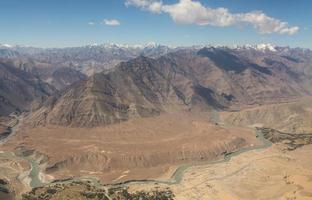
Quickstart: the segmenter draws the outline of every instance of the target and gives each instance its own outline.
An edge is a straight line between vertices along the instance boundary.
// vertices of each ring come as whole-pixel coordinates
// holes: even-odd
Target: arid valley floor
[[[292,103],[284,103],[245,109],[239,112],[205,113],[205,117],[188,113],[162,115],[158,117],[139,119],[134,119],[124,123],[90,129],[76,128],[65,128],[54,126],[32,128],[20,120],[14,134],[0,146],[0,176],[9,181],[17,196],[28,191],[33,187],[47,185],[53,181],[60,180],[56,183],[69,184],[70,180],[81,181],[88,181],[90,185],[106,189],[118,187],[127,187],[130,193],[136,191],[171,190],[176,199],[224,199],[228,200],[253,199],[312,199],[312,161],[310,157],[312,152],[311,135],[305,134],[303,138],[295,139],[291,144],[299,144],[293,148],[289,148],[290,144],[288,137],[278,140],[272,140],[273,144],[264,138],[270,144],[264,145],[254,127],[269,127],[274,130],[287,131],[296,128],[302,130],[298,135],[309,132],[312,117],[310,98],[306,98]],[[287,130],[280,129],[280,124],[261,120],[261,116],[266,119],[273,115],[283,117],[282,114],[289,116],[288,126]],[[294,109],[305,104],[305,113],[300,109]],[[297,121],[300,116],[304,116],[304,120]],[[136,183],[130,180],[143,180]],[[252,118],[254,111],[257,117]]]

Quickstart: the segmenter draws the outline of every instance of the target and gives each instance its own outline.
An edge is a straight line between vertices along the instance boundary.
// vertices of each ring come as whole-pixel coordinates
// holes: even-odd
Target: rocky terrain
[[[0,199],[11,200],[11,199],[13,200],[15,195],[14,194],[10,185],[8,182],[8,181],[1,179],[0,180]]]
[[[311,123],[312,123],[312,102],[310,97],[308,98],[300,99],[294,102],[268,105],[258,106],[251,108],[245,109],[235,112],[229,112],[222,115],[225,121],[233,125],[253,126],[260,127],[268,127],[273,128],[282,132],[291,133],[297,133],[307,134],[312,133]]]
[[[264,135],[264,137],[274,143],[282,143],[286,145],[288,151],[289,150],[294,150],[305,145],[307,145],[312,144],[312,134],[305,134],[285,133],[269,128],[258,128]]]
[[[6,63],[13,69],[32,76],[60,91],[72,84],[78,81],[86,79],[86,77],[95,73],[112,68],[119,63],[123,61],[127,61],[141,55],[152,57],[158,57],[175,50],[176,49],[165,46],[152,43],[144,45],[136,45],[132,46],[128,45],[106,44],[100,45],[90,45],[82,47],[64,48],[52,48],[48,49],[22,46],[0,45],[0,61],[1,65]],[[5,101],[0,94],[0,100]],[[27,104],[27,101],[22,103]],[[11,112],[12,108],[8,110]]]
[[[12,131],[12,127],[14,127],[18,122],[16,118],[17,117],[15,117],[11,115],[11,116],[0,117],[0,141],[3,140],[9,136]]]
[[[198,108],[208,108],[210,104],[216,107],[223,107],[222,102],[228,102],[222,96],[216,94],[208,88],[205,88],[192,82],[191,78],[183,76],[175,71],[167,60],[161,60],[159,61],[144,57],[140,57],[129,62],[120,64],[113,72],[96,74],[85,81],[79,82],[67,90],[51,104],[46,105],[33,115],[40,119],[31,118],[31,122],[37,122],[40,124],[47,122],[53,124],[69,126],[92,126],[105,125],[123,121],[137,117],[148,117],[158,115],[167,109],[184,108],[191,108],[196,106]],[[220,103],[217,103],[217,99],[220,99]]]
[[[36,69],[36,70],[32,72],[37,75],[39,77],[45,82],[54,87],[59,91],[61,91],[67,87],[79,81],[87,79],[86,75],[74,69],[67,67],[60,67],[58,68],[52,68],[46,69],[40,70],[42,69]]]
[[[223,48],[211,48],[202,48],[198,51],[190,50],[182,50],[154,59],[141,56],[135,59],[119,64],[112,70],[96,74],[83,81],[73,85],[59,95],[52,98],[30,117],[30,121],[36,125],[52,124],[66,126],[82,126],[89,127],[106,125],[124,121],[132,118],[157,116],[161,113],[185,110],[202,111],[214,109],[219,110],[227,110],[240,109],[247,106],[252,106],[293,101],[311,94],[310,88],[306,84],[311,82],[311,75],[305,72],[306,65],[301,69],[293,66],[303,65],[275,53],[265,53],[256,51],[251,60],[250,56],[241,55],[246,51],[251,53],[255,50],[246,50]],[[270,58],[271,62],[267,64],[266,60]],[[276,65],[272,62],[280,63]]]
[[[59,91],[76,82],[85,79],[87,76],[79,71],[69,67],[56,66],[49,64],[43,63],[39,63],[31,58],[23,58],[19,57],[7,58],[3,58],[2,59],[0,55],[0,62],[9,64],[12,67],[23,72],[30,74],[35,77],[39,79],[43,82],[50,85]]]

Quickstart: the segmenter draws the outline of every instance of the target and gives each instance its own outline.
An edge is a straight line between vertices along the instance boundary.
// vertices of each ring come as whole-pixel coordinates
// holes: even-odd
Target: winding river
[[[98,187],[108,186],[109,187],[125,187],[132,183],[152,183],[169,184],[167,185],[175,184],[179,184],[181,181],[186,170],[192,167],[197,166],[217,164],[227,162],[231,160],[231,158],[239,155],[246,152],[256,150],[264,149],[269,147],[273,144],[269,140],[265,139],[262,133],[258,129],[253,129],[256,136],[261,142],[263,144],[256,146],[250,146],[242,148],[234,152],[226,153],[223,159],[219,160],[203,162],[194,163],[186,164],[180,166],[175,170],[170,179],[166,180],[131,180],[119,183],[113,184],[108,184],[102,185],[97,179],[93,178],[75,178],[68,180],[61,180],[53,182],[53,184],[60,183],[64,183],[74,181],[85,180],[89,180],[94,185]],[[29,182],[30,187],[34,188],[50,184],[48,183],[43,183],[41,180],[39,175],[41,170],[38,161],[31,156],[18,156],[13,153],[7,152],[6,151],[5,156],[13,158],[16,157],[24,159],[28,162],[31,167],[30,171],[28,172],[28,176],[30,179],[30,184]],[[210,113],[210,117],[213,123],[217,124],[222,127],[230,128],[221,122],[218,111],[213,111]],[[21,121],[18,117],[17,123],[12,127],[10,136],[15,134]],[[4,156],[5,153],[0,153],[0,156]],[[4,141],[0,141],[0,143]],[[7,140],[8,138],[4,139]]]
[[[24,178],[26,173],[29,178],[30,180],[29,186],[33,188],[43,186],[44,184],[40,179],[39,177],[40,169],[39,163],[31,156],[16,155],[16,153],[12,152],[1,152],[0,155],[1,157],[9,159],[16,159],[20,158],[26,160],[31,168],[28,172],[24,172],[19,176]],[[0,145],[1,145],[5,144],[8,140],[16,134],[20,125],[23,120],[23,116],[21,114],[20,116],[12,115],[15,119],[16,120],[13,125],[10,126],[10,131],[8,135],[0,140]]]
[[[272,144],[269,140],[265,139],[261,131],[260,131],[255,128],[250,128],[254,133],[257,138],[262,144],[257,146],[250,146],[242,148],[234,152],[227,153],[225,154],[223,159],[219,160],[202,162],[196,163],[185,164],[178,167],[174,172],[169,180],[131,180],[120,183],[114,184],[108,184],[111,186],[125,187],[130,184],[133,183],[156,183],[172,185],[173,184],[179,184],[181,181],[186,170],[192,167],[199,166],[207,165],[218,164],[230,161],[232,157],[234,157],[246,152],[255,150],[259,150],[267,148],[271,146],[272,146]],[[210,114],[211,121],[216,124],[217,124],[222,127],[224,127],[231,128],[220,121],[219,113],[216,111],[212,111]]]

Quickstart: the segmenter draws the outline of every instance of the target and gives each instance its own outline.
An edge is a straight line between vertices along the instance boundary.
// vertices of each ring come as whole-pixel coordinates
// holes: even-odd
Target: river
[[[172,184],[176,184],[180,183],[186,170],[192,167],[196,166],[217,164],[230,161],[232,157],[239,155],[245,152],[262,149],[269,148],[272,144],[269,140],[265,139],[262,133],[258,130],[254,128],[253,130],[256,136],[261,142],[263,144],[256,146],[250,146],[242,148],[236,151],[225,154],[223,159],[219,160],[195,163],[185,164],[178,167],[174,172],[169,180],[131,180],[115,184],[109,184],[105,186],[114,187],[125,187],[132,183],[142,183],[140,184],[149,183]],[[40,171],[40,167],[38,161],[31,156],[24,157],[19,156],[17,157],[22,158],[28,162],[31,167],[30,171],[28,172],[28,176],[30,179],[30,187],[34,188],[38,187],[43,186],[50,183],[43,183],[40,179],[39,175]],[[94,186],[100,187],[104,186],[97,179],[91,178],[74,178],[74,179],[63,181],[62,180],[54,182],[54,184],[59,183],[64,183],[74,181],[84,180],[88,180],[92,182]],[[211,111],[210,116],[212,122],[220,126],[230,128],[229,126],[224,124],[220,119],[218,111]],[[19,126],[20,126],[21,118],[17,118],[17,123],[13,126],[11,130],[11,134],[6,138],[4,142],[8,140],[8,138],[15,134]],[[18,156],[13,153],[6,152],[4,156],[13,158]],[[3,155],[3,153],[0,153],[0,156]]]

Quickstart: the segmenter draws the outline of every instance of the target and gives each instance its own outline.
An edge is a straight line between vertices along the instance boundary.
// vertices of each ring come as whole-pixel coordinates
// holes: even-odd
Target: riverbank
[[[31,150],[23,149],[25,150],[20,149],[20,155],[12,154],[12,159],[22,159],[27,162],[30,167],[31,168],[22,173],[24,182],[26,184],[31,188],[46,186],[52,184],[69,183],[75,181],[89,181],[93,185],[98,188],[104,188],[127,187],[133,184],[147,184],[151,183],[156,184],[162,184],[173,185],[181,183],[184,175],[187,170],[195,166],[199,166],[210,165],[218,164],[230,161],[232,157],[239,155],[245,152],[269,147],[270,145],[263,137],[261,133],[255,132],[254,136],[250,135],[252,131],[255,131],[255,129],[249,129],[248,133],[248,137],[253,138],[257,138],[254,140],[258,140],[260,145],[249,144],[244,147],[239,149],[232,152],[226,150],[223,154],[223,158],[218,160],[210,161],[200,161],[180,165],[173,173],[169,179],[147,179],[143,180],[137,179],[133,179],[125,181],[120,181],[119,183],[107,184],[102,183],[98,180],[96,176],[79,176],[75,178],[64,180],[55,181],[52,183],[43,183],[41,178],[45,171],[40,155],[36,155],[35,150]],[[204,127],[213,127],[217,130],[228,130],[235,129],[235,127],[230,127],[219,120],[218,112],[214,111],[212,115],[210,123],[204,126],[198,122],[192,122],[192,124],[195,128],[199,128],[201,132],[205,131]],[[19,123],[13,127],[14,134],[18,129]],[[23,150],[27,151],[23,153]],[[50,140],[46,142],[51,142]]]
[[[127,187],[132,184],[144,184],[148,183],[161,184],[173,185],[174,184],[179,184],[181,181],[185,172],[190,168],[196,166],[200,166],[218,164],[230,161],[232,157],[234,157],[246,152],[256,150],[264,149],[269,147],[273,144],[269,140],[265,139],[261,131],[260,131],[255,128],[250,128],[254,133],[256,138],[260,141],[261,145],[254,145],[242,148],[236,151],[224,153],[224,159],[202,162],[197,162],[181,165],[173,172],[170,179],[166,180],[156,180],[151,179],[141,180],[129,180],[113,184],[101,184],[97,179],[85,177],[84,180],[87,180],[97,186],[104,186],[109,188],[120,187]],[[220,126],[230,128],[230,127],[223,123],[220,119],[219,115],[217,111],[213,111],[211,114],[212,123],[214,123]],[[69,180],[65,180],[66,183],[73,181],[79,181],[79,178],[75,179],[74,178]],[[53,182],[53,184],[62,183],[63,180]]]

